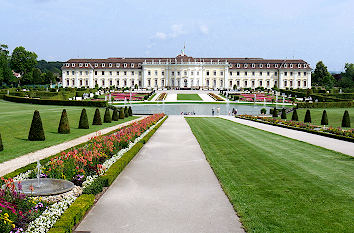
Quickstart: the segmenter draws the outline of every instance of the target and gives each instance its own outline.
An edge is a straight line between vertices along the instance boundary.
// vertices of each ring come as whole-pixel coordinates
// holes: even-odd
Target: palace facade
[[[247,58],[195,58],[181,54],[174,58],[118,58],[96,59],[71,59],[64,63],[62,70],[62,81],[63,87],[87,87],[94,88],[95,86],[102,87],[132,87],[160,89],[168,88],[191,89],[189,88],[204,89],[223,89],[264,87],[269,89],[274,87],[283,88],[311,88],[311,69],[308,63],[302,60]]]

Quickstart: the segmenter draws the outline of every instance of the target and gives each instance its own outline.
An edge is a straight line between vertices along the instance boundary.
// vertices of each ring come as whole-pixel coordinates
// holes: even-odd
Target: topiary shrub
[[[261,109],[261,114],[266,114],[266,109],[264,108]]]
[[[119,113],[117,108],[114,108],[112,118],[113,121],[118,121],[119,117]]]
[[[124,108],[120,108],[119,120],[120,119],[124,119],[125,117]]]
[[[286,111],[284,107],[281,112],[281,119],[287,119]]]
[[[129,106],[128,110],[129,116],[132,116],[133,114],[131,106]]]
[[[298,110],[294,109],[291,120],[294,121],[298,121],[298,118],[297,111]]]
[[[1,134],[0,132],[0,151],[3,151],[4,147],[3,146]]]
[[[61,117],[58,128],[58,133],[63,134],[69,134],[70,132],[70,128],[68,119],[66,109],[63,109]]]
[[[98,108],[96,108],[94,116],[92,125],[102,125],[102,122],[100,112]]]
[[[342,119],[342,127],[350,127],[351,123],[350,125],[350,120],[349,113],[346,109],[345,111]]]
[[[272,117],[277,117],[278,116],[278,112],[276,108],[274,108],[272,113]]]
[[[129,115],[128,108],[126,107],[124,107],[124,111],[125,117],[129,117]]]
[[[109,108],[106,108],[104,116],[104,123],[111,123],[112,121],[112,119]]]
[[[312,121],[311,122],[311,117],[310,110],[307,110],[305,115],[304,122],[307,123],[311,123]]]
[[[321,125],[328,125],[328,119],[327,115],[326,110],[324,110],[322,116],[321,121]]]
[[[272,116],[274,109],[271,108],[269,111]]]
[[[89,124],[87,115],[86,111],[85,107],[84,110],[83,108],[80,116],[79,127],[77,128],[82,129],[89,129]]]
[[[32,121],[29,133],[28,140],[33,141],[43,141],[45,140],[45,136],[43,127],[40,115],[38,110],[35,110]]]

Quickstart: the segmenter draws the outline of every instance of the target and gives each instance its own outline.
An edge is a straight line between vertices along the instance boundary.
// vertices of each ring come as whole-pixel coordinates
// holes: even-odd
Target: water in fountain
[[[37,186],[35,187],[40,187],[40,183],[41,169],[41,165],[38,159],[37,162],[36,170],[37,180]]]

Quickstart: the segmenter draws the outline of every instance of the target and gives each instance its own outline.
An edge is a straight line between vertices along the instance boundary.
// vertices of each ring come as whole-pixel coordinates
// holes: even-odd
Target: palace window
[[[112,75],[112,71],[109,71],[109,74]]]
[[[180,75],[180,71],[178,71],[177,73],[178,77]]]
[[[263,84],[261,79],[259,82],[259,86],[262,86]]]
[[[72,63],[72,67],[75,67],[75,63]]]
[[[278,64],[275,64],[275,68],[278,68]]]
[[[206,75],[209,76],[209,71],[206,71]]]
[[[248,64],[244,64],[244,68],[247,68],[248,66]]]
[[[279,75],[277,74],[279,73],[275,72],[275,76]]]
[[[298,72],[298,76],[301,76],[301,72]]]
[[[141,63],[138,63],[138,67],[141,67]]]
[[[262,76],[262,74],[264,73],[260,72],[260,76]]]
[[[284,76],[287,76],[287,72],[284,72]]]
[[[199,71],[197,71],[197,76],[199,76]]]
[[[255,68],[255,64],[252,64],[252,68]]]
[[[230,72],[230,76],[232,76],[232,72],[230,70],[229,74]]]
[[[88,63],[85,63],[85,67],[88,67]]]
[[[222,72],[221,70],[220,75],[223,76],[223,71]]]
[[[267,76],[271,75],[270,74],[270,72],[267,72]]]
[[[216,76],[216,71],[213,72],[214,76]]]
[[[230,79],[229,84],[230,89],[232,86],[232,81]]]
[[[247,88],[247,83],[248,85],[247,81],[244,81],[245,88],[246,86]]]
[[[192,70],[191,73],[192,77],[194,74],[194,72]]]
[[[287,84],[287,80],[284,80],[284,85],[286,88]]]
[[[85,74],[88,75],[88,71],[85,71]]]
[[[140,70],[139,73],[140,77],[142,73]]]
[[[105,63],[102,63],[102,67],[105,67]]]
[[[307,68],[307,64],[304,64],[304,68]]]
[[[148,74],[149,75],[151,75],[151,71],[149,69]]]
[[[69,78],[67,81],[67,86],[71,85],[69,83]]]
[[[240,64],[238,62],[237,67],[238,68],[240,68]]]
[[[267,68],[270,68],[270,64],[267,64]]]
[[[72,75],[76,74],[75,73],[75,71],[72,71]]]
[[[97,75],[97,71],[95,71],[95,75]]]
[[[112,63],[109,63],[109,67],[112,67]]]
[[[88,80],[86,80],[85,83],[86,86],[88,86]]]
[[[103,78],[102,82],[102,86],[105,86],[105,80]]]
[[[290,87],[294,86],[293,85],[292,80],[290,80]]]
[[[66,63],[66,67],[69,67],[71,65],[68,63]]]
[[[80,71],[80,75],[82,75],[82,71]]]
[[[237,76],[241,75],[240,74],[239,70],[238,72],[237,70]]]
[[[255,76],[255,72],[252,72],[252,75]]]
[[[67,75],[71,74],[69,73],[71,72],[67,71]]]
[[[307,72],[304,72],[304,76],[308,75],[307,74]]]
[[[299,62],[298,67],[299,68],[301,68],[301,64]]]
[[[270,81],[268,79],[267,83],[267,87],[271,86],[270,85]]]
[[[131,71],[131,75],[134,75],[134,71]]]
[[[287,68],[287,64],[284,64],[284,68]]]
[[[184,71],[184,75],[187,75],[187,71]]]
[[[124,85],[126,88],[127,84],[127,80],[124,80]]]
[[[84,65],[81,63],[79,63],[79,67],[82,67]]]
[[[236,83],[237,83],[237,86],[240,86],[240,81],[238,79]]]
[[[256,86],[255,85],[255,81],[252,81],[252,87]]]
[[[298,87],[300,87],[301,83],[300,79],[299,81],[298,79]]]
[[[175,74],[175,72],[173,71],[171,73],[173,77]]]
[[[117,75],[119,75],[119,71],[117,71]]]
[[[245,72],[245,76],[249,75],[247,74],[249,73]]]
[[[155,79],[155,87],[157,87],[157,79]]]
[[[110,86],[112,86],[113,85],[113,81],[111,79],[110,81]]]
[[[293,68],[293,64],[290,64],[290,68]]]
[[[127,67],[127,63],[124,63],[123,67],[124,66],[125,69]]]
[[[134,63],[131,63],[131,67],[133,68],[134,67]]]
[[[95,67],[98,67],[98,63],[95,63]]]
[[[293,72],[290,72],[290,76],[293,76]]]
[[[116,67],[120,67],[120,63],[116,63]]]
[[[259,67],[262,68],[263,68],[263,64],[260,64]]]
[[[124,76],[128,75],[127,74],[127,71],[124,71]]]
[[[106,72],[102,71],[102,75],[106,74],[104,73]]]
[[[164,71],[162,71],[162,76],[164,76]]]

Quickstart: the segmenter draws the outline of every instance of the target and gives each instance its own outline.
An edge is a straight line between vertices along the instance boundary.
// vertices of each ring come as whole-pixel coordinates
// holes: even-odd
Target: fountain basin
[[[38,179],[30,179],[21,181],[22,189],[20,192],[30,196],[44,196],[55,195],[67,192],[73,189],[75,185],[71,182],[66,180],[59,179],[41,178],[40,178],[38,182]],[[15,186],[18,192],[18,181],[15,181]],[[32,191],[31,189],[32,186]]]

